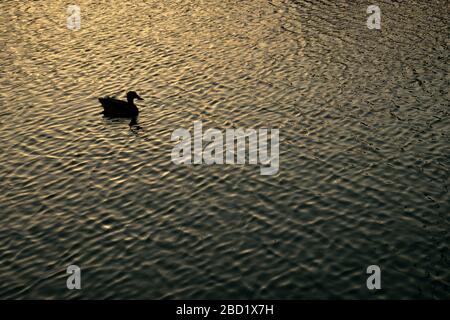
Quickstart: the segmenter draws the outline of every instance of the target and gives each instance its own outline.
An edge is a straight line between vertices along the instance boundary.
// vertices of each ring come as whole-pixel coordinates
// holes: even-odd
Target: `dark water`
[[[449,7],[447,1],[376,1],[382,12],[382,31],[366,28],[367,1],[184,0],[172,1],[5,1],[1,1],[0,124],[0,298],[430,298],[450,298],[450,199],[449,49]],[[280,172],[274,176],[261,176],[256,166],[175,166],[171,161],[171,134],[177,127],[191,128],[195,119],[222,130],[233,127],[280,129]],[[145,99],[139,121],[142,130],[131,132],[127,121],[103,120],[96,97],[107,95],[123,96],[127,90],[135,90]],[[82,268],[82,291],[66,289],[66,267],[74,263]],[[382,290],[374,292],[366,288],[366,266],[379,265],[382,271]],[[66,5],[77,4],[81,7],[81,31],[66,29]]]

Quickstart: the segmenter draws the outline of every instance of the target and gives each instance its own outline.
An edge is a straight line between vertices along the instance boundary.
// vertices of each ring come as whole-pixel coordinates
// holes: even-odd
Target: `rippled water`
[[[367,1],[219,0],[73,1],[81,7],[81,30],[73,31],[66,28],[66,10],[71,1],[1,1],[0,218],[0,298],[444,298],[450,298],[449,220],[450,144],[448,53],[448,3],[444,1],[376,1],[382,12],[382,31],[367,29]],[[171,134],[177,127],[192,128],[194,120],[222,130],[233,127],[280,129],[280,172],[274,176],[261,176],[256,166],[175,166],[171,161]],[[123,96],[127,90],[136,90],[145,100],[140,106],[139,130],[131,131],[127,121],[103,119],[97,97],[107,95]],[[82,268],[82,290],[66,290],[66,267],[74,263]],[[382,271],[382,290],[374,292],[366,289],[367,265],[378,264]]]

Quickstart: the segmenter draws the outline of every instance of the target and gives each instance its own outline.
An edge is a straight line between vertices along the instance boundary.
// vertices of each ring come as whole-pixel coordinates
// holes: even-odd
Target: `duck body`
[[[98,99],[104,109],[103,114],[107,117],[135,117],[139,115],[139,110],[134,103],[134,99],[143,100],[142,98],[138,96],[136,92],[132,91],[127,93],[127,101],[124,101],[109,97],[100,98]]]

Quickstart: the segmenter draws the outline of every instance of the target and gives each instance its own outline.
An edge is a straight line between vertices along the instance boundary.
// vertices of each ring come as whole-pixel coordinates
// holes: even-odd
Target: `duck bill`
[[[139,100],[144,100],[144,99],[137,95],[136,99],[137,98]]]

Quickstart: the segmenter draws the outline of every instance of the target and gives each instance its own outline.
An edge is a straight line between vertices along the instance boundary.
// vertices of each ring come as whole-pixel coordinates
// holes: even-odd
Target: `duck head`
[[[134,91],[129,91],[127,94],[127,101],[132,104],[134,99],[141,100],[143,100],[143,98],[142,98]]]

